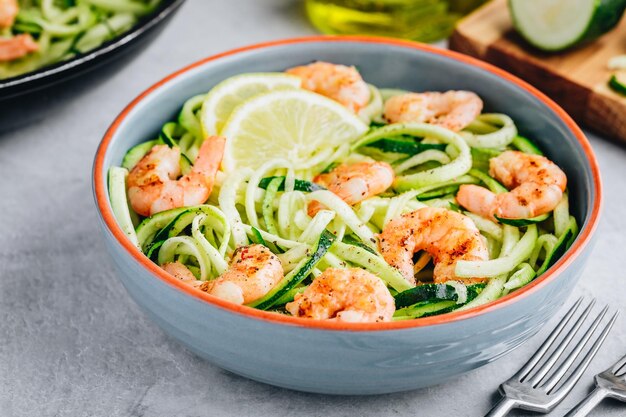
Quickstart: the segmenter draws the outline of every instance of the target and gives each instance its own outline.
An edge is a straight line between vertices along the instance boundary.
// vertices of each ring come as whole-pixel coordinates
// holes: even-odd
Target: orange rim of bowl
[[[598,164],[590,144],[582,131],[563,109],[536,88],[507,72],[483,61],[455,52],[411,41],[365,36],[309,36],[262,43],[240,48],[217,54],[194,63],[166,77],[143,92],[128,105],[115,120],[107,131],[96,153],[93,170],[94,192],[97,205],[103,220],[118,243],[130,254],[132,258],[161,280],[190,296],[226,310],[249,317],[266,321],[315,329],[346,331],[373,331],[396,330],[444,324],[471,318],[506,306],[537,291],[566,269],[588,244],[593,233],[597,227],[602,203],[602,188]],[[581,231],[573,246],[547,272],[520,289],[496,300],[467,310],[411,320],[379,323],[349,323],[307,319],[269,312],[242,305],[237,305],[186,285],[167,273],[149,259],[131,243],[117,223],[109,203],[105,189],[106,179],[103,171],[105,155],[113,137],[132,109],[147,96],[165,84],[193,69],[212,61],[250,51],[279,46],[317,42],[353,42],[371,44],[384,44],[418,50],[446,57],[481,69],[504,79],[530,93],[554,112],[567,126],[577,139],[586,154],[592,173],[596,196],[588,223]]]

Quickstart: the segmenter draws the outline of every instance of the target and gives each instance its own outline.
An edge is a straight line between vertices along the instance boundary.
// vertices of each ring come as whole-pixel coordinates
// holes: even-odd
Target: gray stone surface
[[[298,393],[253,382],[220,370],[191,354],[157,328],[137,308],[115,277],[98,232],[90,182],[91,163],[96,147],[107,126],[127,102],[152,83],[185,64],[214,53],[255,42],[313,33],[301,14],[299,0],[190,0],[163,35],[128,67],[69,100],[42,96],[56,111],[11,131],[0,126],[0,417],[35,416],[347,416],[482,416],[489,408],[499,383],[520,366],[541,341],[540,335],[505,358],[441,386],[400,394],[366,397],[333,397]],[[603,167],[606,202],[599,240],[576,295],[592,295],[623,310],[626,299],[624,283],[626,212],[624,179],[626,175],[626,148],[589,135]],[[561,416],[588,392],[594,375],[626,352],[626,316],[622,317],[578,387],[553,415]],[[625,416],[626,408],[615,402],[607,401],[592,415],[603,416]]]

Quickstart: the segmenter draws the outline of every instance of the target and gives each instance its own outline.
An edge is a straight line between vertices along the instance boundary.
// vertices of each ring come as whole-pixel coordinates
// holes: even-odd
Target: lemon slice
[[[206,136],[219,134],[224,124],[234,109],[239,105],[248,99],[256,95],[277,89],[292,89],[300,87],[301,81],[298,77],[282,73],[249,73],[231,77],[221,82],[212,89],[207,95],[203,103],[201,111],[201,120],[203,131]]]
[[[255,96],[242,104],[230,116],[221,133],[227,140],[222,166],[227,173],[243,167],[257,168],[270,159],[283,158],[291,161],[297,170],[304,170],[325,162],[340,145],[348,145],[366,132],[369,128],[358,117],[340,104],[323,96],[303,90],[279,90]]]

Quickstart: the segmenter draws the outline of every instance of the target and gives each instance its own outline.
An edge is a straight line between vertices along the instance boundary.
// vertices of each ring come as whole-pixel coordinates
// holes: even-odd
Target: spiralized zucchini
[[[461,134],[470,146],[476,148],[491,148],[502,149],[511,143],[517,135],[517,129],[513,121],[509,116],[502,114],[481,114],[478,118],[471,123]]]
[[[393,124],[377,129],[363,137],[352,146],[353,151],[389,136],[410,135],[422,138],[425,137],[449,145],[445,151],[451,155],[450,162],[444,165],[416,173],[403,175],[396,178],[394,188],[400,191],[404,191],[415,188],[428,185],[451,180],[468,172],[471,168],[472,162],[470,149],[461,137],[448,129],[432,125],[420,123],[406,123],[402,124]]]
[[[134,26],[141,17],[153,11],[161,0],[19,0],[20,10],[12,27],[0,31],[0,37],[10,37],[23,33],[31,34],[38,45],[38,50],[20,59],[0,63],[0,79],[18,76],[71,58],[79,54],[89,52],[102,44],[119,36]]]
[[[114,211],[123,230],[138,247],[159,264],[176,261],[184,263],[201,281],[214,279],[225,272],[236,248],[253,243],[264,244],[279,257],[286,276],[277,289],[250,305],[259,308],[279,311],[327,268],[361,267],[378,276],[402,304],[394,316],[394,320],[405,320],[474,307],[494,300],[529,283],[553,264],[574,240],[578,231],[576,221],[569,213],[568,193],[550,214],[522,226],[500,223],[469,212],[463,213],[473,221],[485,240],[490,256],[487,261],[457,261],[455,275],[460,278],[487,278],[485,283],[471,284],[455,281],[415,288],[384,260],[379,251],[377,236],[391,220],[405,213],[429,206],[461,211],[454,197],[462,184],[482,185],[497,194],[509,191],[485,171],[491,158],[508,149],[526,149],[535,155],[540,150],[529,140],[518,136],[513,120],[502,114],[482,114],[461,135],[433,125],[415,123],[380,125],[383,100],[399,91],[371,87],[372,101],[360,113],[362,119],[375,121],[368,133],[353,143],[344,145],[324,162],[328,171],[339,164],[370,160],[384,160],[391,163],[397,175],[392,189],[351,206],[334,193],[310,181],[319,171],[294,166],[289,160],[277,158],[266,161],[257,169],[241,169],[228,175],[218,173],[215,189],[206,204],[161,212],[141,221],[130,208],[123,190],[127,172],[156,144],[179,146],[182,153],[181,168],[189,170],[204,139],[198,113],[205,95],[192,96],[184,105],[177,120],[164,125],[159,137],[133,147],[124,158],[124,168],[111,167],[109,190]],[[432,281],[434,259],[426,251],[415,255],[414,274],[419,283]],[[323,206],[312,216],[308,215],[309,204],[315,201]]]

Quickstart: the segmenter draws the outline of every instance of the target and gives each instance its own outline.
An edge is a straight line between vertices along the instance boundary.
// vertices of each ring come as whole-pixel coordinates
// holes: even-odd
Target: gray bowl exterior
[[[396,330],[372,331],[338,331],[278,323],[246,316],[190,296],[153,275],[128,253],[101,221],[107,247],[115,263],[119,276],[131,296],[161,328],[200,356],[222,368],[255,380],[296,390],[334,394],[380,394],[414,389],[434,385],[490,362],[508,353],[537,332],[544,323],[554,315],[573,289],[587,260],[592,245],[588,244],[582,253],[574,259],[566,270],[511,302],[500,305],[497,309],[469,318],[440,324]],[[515,120],[522,133],[534,139],[568,174],[572,211],[582,226],[586,227],[596,196],[593,178],[585,153],[568,127],[552,110],[527,91],[491,73],[448,57],[407,47],[347,41],[311,42],[276,45],[246,51],[204,63],[168,81],[149,94],[133,108],[119,127],[107,150],[104,166],[119,165],[126,150],[135,144],[155,137],[163,123],[175,117],[184,101],[191,96],[208,91],[215,84],[231,75],[247,72],[280,71],[291,66],[321,60],[357,66],[367,81],[380,87],[401,88],[417,91],[432,90],[465,89],[477,92],[485,100],[486,110],[506,113]]]

